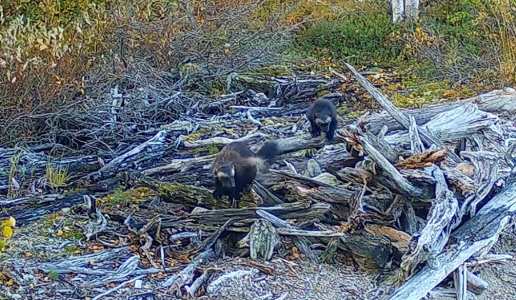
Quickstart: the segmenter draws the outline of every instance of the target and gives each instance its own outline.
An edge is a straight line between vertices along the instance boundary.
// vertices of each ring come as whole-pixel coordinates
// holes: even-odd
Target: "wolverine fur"
[[[310,130],[312,137],[316,137],[320,136],[321,132],[325,133],[328,141],[332,141],[335,137],[335,132],[337,128],[338,124],[336,109],[335,105],[331,101],[324,99],[318,99],[311,104],[306,113],[306,115],[309,121],[311,126],[311,130]]]
[[[215,181],[215,189],[213,193],[214,198],[219,199],[224,195],[228,195],[229,201],[233,204],[233,200],[239,200],[244,189],[251,184],[259,172],[266,172],[269,165],[273,163],[277,152],[277,144],[272,141],[267,141],[256,154],[243,142],[234,142],[224,147],[215,158],[212,170]]]

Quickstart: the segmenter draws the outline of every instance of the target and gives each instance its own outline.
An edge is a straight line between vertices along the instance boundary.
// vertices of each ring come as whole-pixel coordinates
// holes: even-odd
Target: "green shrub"
[[[478,31],[478,25],[476,21],[477,9],[478,1],[470,0],[447,0],[440,1],[434,5],[422,11],[421,16],[421,23],[425,29],[436,33],[453,48],[461,47],[473,54],[479,55],[486,38]]]
[[[403,48],[401,44],[394,43],[389,37],[398,29],[393,25],[388,11],[378,11],[371,9],[353,14],[343,15],[334,20],[323,19],[317,22],[303,32],[297,41],[301,50],[317,56],[336,56],[352,63],[370,62],[371,61],[381,62],[397,60]]]

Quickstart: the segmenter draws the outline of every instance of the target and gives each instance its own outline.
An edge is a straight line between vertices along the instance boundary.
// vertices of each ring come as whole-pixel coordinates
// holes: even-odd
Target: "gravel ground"
[[[221,300],[289,299],[306,300],[315,299],[327,300],[334,299],[377,299],[381,292],[374,284],[373,275],[355,269],[348,264],[338,263],[334,265],[318,265],[305,260],[289,261],[282,259],[274,259],[269,263],[263,264],[274,269],[274,275],[268,275],[260,272],[224,282],[216,294],[207,297],[204,299]],[[243,270],[239,264],[244,263],[246,259],[221,259],[212,264],[213,267],[221,268],[227,273],[236,270]]]

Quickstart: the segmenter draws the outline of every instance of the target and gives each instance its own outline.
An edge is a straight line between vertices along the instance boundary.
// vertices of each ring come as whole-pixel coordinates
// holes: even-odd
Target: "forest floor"
[[[246,271],[250,273],[224,281],[218,290],[211,294],[201,296],[197,299],[222,300],[254,300],[258,299],[285,300],[373,300],[386,299],[393,288],[377,283],[377,275],[360,270],[347,255],[341,253],[337,255],[334,264],[319,264],[310,262],[306,259],[289,255],[289,250],[277,252],[269,262],[260,262],[260,268],[248,267],[253,263],[249,258],[225,257],[211,260],[203,266],[205,269],[214,268],[221,274]],[[103,251],[102,246],[95,242],[79,243],[78,248],[71,248],[62,242],[74,235],[70,227],[71,217],[61,212],[55,218],[60,220],[50,227],[47,218],[17,230],[16,236],[10,240],[10,247],[2,255],[4,259],[12,260],[21,259],[44,261],[50,261],[67,257],[76,250],[89,248],[96,252]],[[482,294],[473,299],[482,300],[509,300],[516,299],[516,265],[512,260],[496,263],[484,264],[470,270],[489,283],[489,288]],[[64,275],[38,273],[39,284],[31,290],[15,292],[12,281],[0,286],[0,299],[38,299],[45,294],[54,293],[63,288],[71,277]],[[499,240],[492,249],[490,253],[516,255],[516,235],[512,226],[508,226],[501,235]],[[118,299],[146,299],[133,297],[139,293],[135,292],[130,295],[117,296]],[[151,275],[151,280],[163,280],[164,274]],[[429,296],[427,300],[444,300],[453,298]],[[453,282],[440,284],[441,287],[453,288]],[[54,295],[53,299],[73,299],[63,296]],[[147,298],[150,299],[176,299],[169,295],[162,298]],[[283,244],[282,248],[290,248],[289,244]],[[111,299],[115,294],[104,299]],[[259,268],[267,272],[259,272]],[[103,265],[100,261],[97,265]]]
[[[7,267],[1,270],[4,280],[0,287],[0,300],[7,299],[89,299],[120,284],[121,280],[100,284],[95,280],[95,285],[91,286],[87,275],[53,270],[46,272],[37,269],[40,264],[85,255],[112,251],[121,246],[129,246],[131,254],[111,260],[91,261],[87,268],[98,272],[106,270],[115,271],[121,266],[128,255],[137,253],[142,244],[128,238],[126,225],[112,219],[109,223],[110,238],[98,236],[87,242],[84,237],[84,225],[88,218],[85,214],[77,214],[73,209],[68,208],[44,217],[37,221],[15,228],[15,234],[1,254],[2,266],[17,265],[21,277],[16,277]],[[221,275],[244,271],[243,275],[218,284],[219,290],[203,292],[199,299],[222,300],[245,300],[266,299],[275,300],[344,299],[375,300],[386,299],[393,288],[378,282],[378,273],[368,273],[359,268],[348,253],[339,251],[333,264],[322,264],[311,262],[295,251],[288,238],[282,238],[282,244],[269,262],[260,262],[258,267],[248,258],[229,255],[205,262],[200,270],[216,270],[211,282],[216,281]],[[511,261],[482,265],[470,270],[489,283],[489,289],[475,299],[481,300],[496,299],[516,299],[516,265]],[[160,283],[177,273],[176,269],[149,275],[143,279],[144,286],[139,290],[129,284],[118,293],[114,292],[102,299],[179,299],[158,289]],[[341,116],[345,117],[352,113],[357,114],[360,108],[367,110],[366,101],[368,95],[358,88],[356,83],[346,82],[338,85],[339,91],[345,94],[350,91],[359,101],[347,103],[339,108]],[[272,126],[263,119],[262,131],[280,132],[286,136],[292,136],[290,129],[293,123],[300,124],[302,116],[282,117],[270,118]],[[509,226],[493,248],[491,253],[516,255],[516,232]],[[109,201],[120,201],[131,210],[139,205],[132,196],[127,199],[122,197],[117,200],[113,196]],[[183,268],[187,262],[174,258],[171,268]],[[140,251],[142,260],[138,267],[151,268]],[[199,139],[213,134],[209,129],[205,134],[198,131]],[[295,134],[305,134],[306,129],[301,124]],[[311,245],[315,254],[323,253],[315,245]],[[443,282],[448,290],[453,287],[453,282]],[[431,297],[427,299],[444,300],[453,298]],[[75,290],[79,282],[84,291]],[[379,81],[383,76],[368,76]],[[153,251],[152,256],[156,259],[160,255]],[[163,206],[156,214],[168,209]],[[308,161],[305,155],[298,160]],[[243,124],[234,124],[235,129]],[[432,104],[438,103],[443,100],[436,100]],[[305,165],[298,171],[304,171]],[[392,78],[389,83],[397,81]]]

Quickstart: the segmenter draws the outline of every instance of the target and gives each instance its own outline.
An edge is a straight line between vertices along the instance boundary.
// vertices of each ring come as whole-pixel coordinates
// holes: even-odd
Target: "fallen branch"
[[[126,285],[142,278],[146,276],[147,275],[140,275],[119,285],[111,289],[92,298],[92,300],[97,300],[114,292],[121,289],[122,288]]]
[[[175,284],[175,289],[178,289],[187,284],[192,280],[194,270],[203,262],[215,256],[214,250],[210,249],[200,253],[194,258],[192,263],[191,263],[178,274],[171,277],[161,284],[162,287],[171,287]]]
[[[397,109],[386,97],[382,95],[380,91],[373,86],[370,82],[361,75],[349,64],[345,63],[346,67],[351,71],[356,79],[376,100],[394,119],[402,125],[404,129],[408,130],[410,126],[410,121],[408,117]],[[424,129],[418,126],[418,132],[422,140],[426,143],[428,147],[435,145],[440,148],[443,148],[443,146],[440,142]],[[450,154],[450,158],[457,163],[461,162],[460,158],[452,152]]]
[[[145,150],[149,147],[156,145],[162,145],[165,141],[167,135],[166,131],[163,130],[158,132],[155,136],[150,139],[142,144],[134,148],[118,157],[115,158],[99,170],[96,172],[101,173],[105,173],[110,171],[123,162],[129,158],[138,154]]]
[[[441,255],[440,264],[440,268],[431,268],[427,266],[420,271],[408,280],[387,299],[390,300],[421,299],[451,273],[470,258],[478,253],[489,250],[498,239],[498,236],[509,221],[511,217],[516,211],[516,182],[511,181],[503,190],[492,199],[472,218],[454,232],[451,236],[456,240],[465,242],[462,245],[449,249]]]
[[[236,139],[232,139],[223,137],[214,137],[206,139],[193,141],[184,141],[183,144],[186,148],[195,148],[204,147],[210,145],[215,145],[221,147],[229,144],[233,142],[244,142],[248,144],[256,144],[260,142],[264,141],[267,135],[260,133],[253,133],[255,134],[248,135],[241,138]]]

